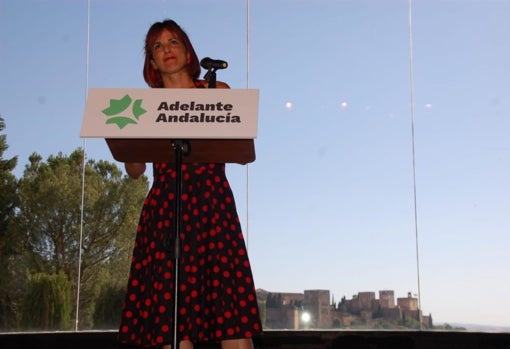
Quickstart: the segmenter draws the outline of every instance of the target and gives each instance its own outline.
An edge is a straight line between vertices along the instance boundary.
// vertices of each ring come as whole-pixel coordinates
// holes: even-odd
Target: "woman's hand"
[[[144,163],[125,163],[125,167],[126,171],[131,178],[136,179],[137,179],[145,172],[146,168],[146,164]]]

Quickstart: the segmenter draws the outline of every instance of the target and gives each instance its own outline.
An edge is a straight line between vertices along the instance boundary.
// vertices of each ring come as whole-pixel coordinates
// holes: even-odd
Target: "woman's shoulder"
[[[199,87],[205,88],[209,88],[209,82],[206,80],[197,80],[196,82],[196,86]],[[226,83],[222,81],[216,81],[216,88],[219,88],[230,89],[230,86]]]
[[[216,84],[216,88],[223,88],[228,89],[231,87],[226,83],[221,81],[217,81]]]

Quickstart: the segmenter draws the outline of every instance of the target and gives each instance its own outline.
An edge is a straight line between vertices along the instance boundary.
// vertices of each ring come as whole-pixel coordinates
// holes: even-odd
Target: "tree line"
[[[149,185],[148,177],[143,176],[137,180],[130,179],[116,164],[101,160],[86,159],[84,149],[78,148],[69,155],[59,154],[50,156],[45,160],[35,152],[30,155],[21,178],[16,178],[13,171],[17,165],[17,156],[5,160],[4,155],[8,147],[5,120],[0,116],[0,264],[3,270],[0,279],[0,332],[20,331],[110,329],[116,328],[119,320],[139,213]]]

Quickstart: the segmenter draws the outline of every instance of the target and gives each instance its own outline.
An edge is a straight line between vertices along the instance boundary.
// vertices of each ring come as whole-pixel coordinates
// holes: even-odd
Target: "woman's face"
[[[185,47],[176,35],[166,29],[165,28],[157,38],[152,48],[152,58],[151,63],[154,69],[159,70],[161,74],[172,74],[184,71],[186,66],[189,61],[189,55]]]

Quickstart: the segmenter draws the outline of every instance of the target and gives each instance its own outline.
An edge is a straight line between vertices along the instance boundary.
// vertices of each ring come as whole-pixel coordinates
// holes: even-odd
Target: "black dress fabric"
[[[249,338],[262,333],[262,327],[251,268],[235,204],[234,197],[225,173],[225,164],[211,163],[182,164],[182,194],[181,201],[182,217],[180,233],[181,249],[179,262],[178,325],[178,341],[185,339],[194,342],[220,341],[226,339]],[[118,338],[122,343],[145,347],[156,347],[173,343],[174,325],[174,288],[175,260],[172,256],[174,241],[174,227],[176,195],[176,174],[174,164],[157,162],[153,166],[154,182],[144,202],[138,226]]]

